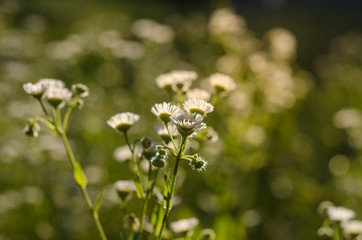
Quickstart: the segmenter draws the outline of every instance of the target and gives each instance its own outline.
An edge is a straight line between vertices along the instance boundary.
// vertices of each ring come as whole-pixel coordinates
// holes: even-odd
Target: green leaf
[[[97,213],[101,205],[102,200],[104,196],[104,189],[98,196],[94,206],[93,211],[95,213]]]
[[[83,188],[84,187],[87,185],[87,179],[79,163],[77,163],[74,169],[74,177],[78,185]]]

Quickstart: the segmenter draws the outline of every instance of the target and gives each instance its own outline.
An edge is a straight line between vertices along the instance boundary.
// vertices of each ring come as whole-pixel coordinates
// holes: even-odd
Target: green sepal
[[[97,198],[93,209],[93,213],[98,213],[98,211],[101,205],[102,200],[104,196],[104,190],[101,192],[100,192]]]
[[[86,187],[87,183],[87,179],[79,163],[77,163],[74,169],[74,177],[78,185],[83,188],[84,187]]]

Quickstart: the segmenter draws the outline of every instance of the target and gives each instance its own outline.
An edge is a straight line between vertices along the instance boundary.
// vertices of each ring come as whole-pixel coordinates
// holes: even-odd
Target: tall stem
[[[171,206],[171,202],[174,192],[175,188],[176,178],[178,172],[179,164],[180,161],[185,148],[186,140],[187,140],[187,136],[182,136],[182,138],[180,146],[178,150],[178,154],[177,154],[175,163],[172,177],[170,190],[167,194],[165,210],[161,226],[159,234],[157,239],[160,240],[162,236],[163,229],[166,223],[168,215],[170,211]]]

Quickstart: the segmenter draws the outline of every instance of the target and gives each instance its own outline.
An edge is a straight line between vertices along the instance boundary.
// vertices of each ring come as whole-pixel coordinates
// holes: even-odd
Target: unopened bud
[[[142,146],[146,149],[150,148],[152,146],[152,142],[151,138],[147,137],[146,137],[141,140]]]
[[[157,159],[152,160],[152,162],[151,162],[153,166],[160,168],[163,168],[164,167],[166,163],[164,159],[160,157],[155,158]]]
[[[134,230],[132,231],[137,231],[140,225],[139,221],[136,215],[132,213],[128,215],[125,220],[125,227]]]
[[[24,129],[24,133],[28,136],[33,137],[37,137],[38,135],[39,130],[40,132],[40,127],[38,123],[29,121],[26,125]]]

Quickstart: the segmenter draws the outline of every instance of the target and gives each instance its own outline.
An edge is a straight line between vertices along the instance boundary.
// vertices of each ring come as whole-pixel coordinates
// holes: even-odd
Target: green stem
[[[84,199],[96,225],[97,229],[102,240],[106,240],[107,239],[104,232],[101,224],[99,220],[98,213],[94,211],[93,205],[86,188],[78,185],[80,188]],[[56,124],[60,124],[60,125],[57,126],[60,137],[61,136],[67,155],[73,170],[74,172],[74,170],[77,165],[77,161],[76,161],[68,140],[64,131],[60,130],[61,122],[56,121]],[[61,116],[58,110],[57,114],[57,118]]]
[[[178,153],[176,159],[172,177],[171,186],[170,191],[167,193],[165,210],[161,226],[159,234],[157,239],[160,240],[162,236],[163,229],[166,223],[169,212],[170,212],[171,202],[174,192],[175,188],[176,178],[178,172],[179,164],[180,161],[185,148],[187,137],[188,136],[182,136],[182,138]]]
[[[69,119],[73,109],[74,109],[74,104],[71,104],[68,108],[64,116],[63,126],[63,130],[66,132],[67,131]]]
[[[44,104],[41,98],[39,97],[40,98],[36,98],[39,102],[44,113],[49,120],[51,119],[51,117],[44,105]]]
[[[165,125],[168,133],[175,149],[175,151],[178,151],[178,149],[172,135],[171,134],[169,129],[168,124],[169,123],[165,122]]]

